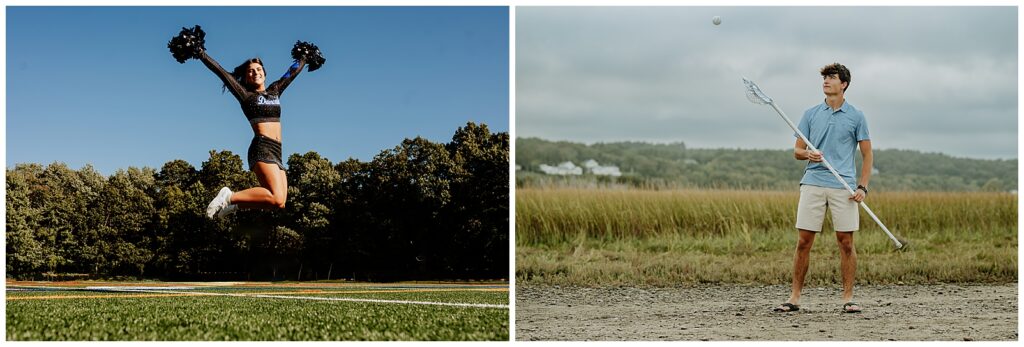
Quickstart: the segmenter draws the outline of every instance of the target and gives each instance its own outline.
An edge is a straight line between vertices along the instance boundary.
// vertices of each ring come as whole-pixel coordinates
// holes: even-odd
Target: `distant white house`
[[[688,158],[683,160],[684,164],[691,165],[695,165],[699,164],[696,160]]]
[[[622,175],[622,174],[617,166],[602,166],[595,160],[591,159],[584,162],[584,167],[592,174],[597,175],[618,177]]]
[[[549,175],[582,175],[585,168],[587,172],[596,175],[610,176],[617,177],[622,175],[622,174],[617,166],[602,166],[595,160],[591,159],[584,162],[582,167],[576,166],[572,161],[567,161],[562,163],[557,166],[553,166],[542,164],[539,166],[541,171]]]
[[[570,161],[567,161],[562,163],[557,166],[553,166],[542,164],[539,166],[541,171],[549,175],[582,175],[583,171],[583,168],[577,166]]]
[[[515,165],[515,171],[519,171],[523,169],[522,168],[521,165],[517,165],[519,164]]]

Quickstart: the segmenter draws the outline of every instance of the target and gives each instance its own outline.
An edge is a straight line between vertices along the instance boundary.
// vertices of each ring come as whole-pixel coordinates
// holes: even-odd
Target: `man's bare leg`
[[[854,245],[852,232],[837,232],[836,235],[840,251],[841,263],[841,269],[843,288],[842,298],[844,303],[853,302],[853,288],[855,280],[856,264],[856,251]],[[860,311],[860,306],[854,306],[849,308],[852,311]]]
[[[794,260],[792,286],[791,296],[787,302],[794,305],[799,305],[800,295],[809,265],[809,254],[815,238],[816,233],[808,230],[798,229],[799,233],[797,245]]]

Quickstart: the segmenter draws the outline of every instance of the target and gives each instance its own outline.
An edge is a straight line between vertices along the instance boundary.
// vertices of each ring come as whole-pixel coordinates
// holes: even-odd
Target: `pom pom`
[[[183,63],[189,59],[198,59],[200,55],[205,49],[204,45],[205,41],[204,39],[205,35],[200,26],[197,25],[190,29],[183,27],[179,35],[174,37],[169,41],[168,46],[173,56],[179,63]]]
[[[324,64],[326,60],[317,46],[304,41],[297,41],[291,52],[293,59],[298,60],[303,60],[308,66],[308,71],[312,72],[320,68]]]

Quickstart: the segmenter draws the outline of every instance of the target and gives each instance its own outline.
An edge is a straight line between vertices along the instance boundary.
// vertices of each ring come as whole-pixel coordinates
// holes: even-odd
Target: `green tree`
[[[285,220],[283,226],[296,232],[305,242],[305,250],[301,253],[304,257],[300,260],[300,268],[316,273],[320,269],[326,277],[333,268],[334,259],[333,254],[343,252],[344,248],[334,248],[336,229],[341,229],[346,226],[333,224],[331,205],[335,202],[342,175],[334,168],[332,162],[312,151],[303,155],[295,154],[291,155],[288,160],[289,200]]]
[[[102,277],[129,276],[181,279],[266,279],[353,278],[383,280],[440,278],[499,277],[507,276],[508,210],[508,133],[490,133],[486,126],[470,123],[456,131],[450,144],[434,143],[422,138],[407,139],[392,149],[384,150],[370,162],[349,159],[335,164],[313,151],[288,157],[289,202],[284,210],[243,210],[225,219],[208,220],[204,208],[222,186],[237,190],[258,186],[255,176],[243,168],[242,158],[228,151],[212,151],[199,170],[183,160],[168,161],[159,170],[129,167],[105,178],[88,165],[75,172],[62,163],[17,165],[7,171],[7,269],[10,276],[21,278],[76,272]]]
[[[80,237],[91,229],[89,210],[98,195],[96,182],[83,181],[83,177],[62,163],[56,162],[47,166],[41,173],[38,186],[34,187],[30,198],[35,206],[39,207],[40,216],[36,239],[40,241],[47,255],[46,270],[52,273],[71,271],[82,267],[82,256],[88,256],[88,249],[83,249],[88,243]],[[89,166],[85,171],[92,171]]]
[[[101,265],[107,274],[129,274],[141,277],[145,275],[145,267],[152,260],[156,226],[154,222],[156,214],[153,197],[156,193],[155,171],[150,168],[141,168],[129,167],[129,170],[119,170],[109,178],[104,190],[100,193],[100,215],[103,222],[99,233],[105,245],[100,248],[108,254]]]
[[[451,199],[449,188],[453,163],[442,145],[418,137],[404,140],[401,145],[381,153],[369,164],[366,182],[368,193],[362,196],[367,199],[369,220],[373,223],[375,232],[365,235],[361,243],[370,247],[369,254],[372,267],[370,271],[378,275],[378,279],[395,279],[419,273],[424,265],[418,264],[438,249],[431,247],[440,224],[439,213]]]
[[[258,182],[254,174],[244,169],[241,157],[229,151],[211,151],[209,159],[203,162],[201,170],[198,174],[200,182],[209,189],[209,200],[214,197],[221,187],[227,187],[236,190],[258,186]]]
[[[31,198],[34,187],[41,187],[40,177],[42,172],[42,167],[37,164],[19,164],[13,170],[8,169],[6,173],[6,270],[8,275],[18,278],[23,278],[41,271],[46,264],[47,258],[43,243],[39,240],[36,232],[40,227],[40,209],[34,206]]]
[[[509,138],[507,133],[491,134],[486,125],[468,124],[464,127],[460,127],[446,147],[457,167],[452,189],[455,202],[451,209],[450,223],[444,230],[450,233],[449,241],[458,247],[464,247],[461,252],[448,252],[456,257],[447,262],[460,272],[481,276],[503,276],[507,274],[508,264],[508,218]]]
[[[208,220],[202,217],[202,229],[199,235],[189,240],[188,246],[191,250],[188,256],[193,271],[199,275],[206,273],[237,273],[245,271],[254,258],[251,250],[253,238],[266,233],[273,227],[273,213],[265,213],[261,211],[247,211],[243,210],[226,219]],[[259,186],[254,174],[244,169],[241,157],[229,151],[210,151],[210,158],[201,164],[201,169],[198,173],[199,181],[206,190],[200,198],[200,211],[204,211],[208,203],[222,187],[228,187],[234,191]]]
[[[99,219],[97,207],[100,203],[100,194],[105,188],[107,178],[100,174],[90,165],[86,165],[77,172],[78,180],[75,188],[77,199],[77,205],[81,208],[75,216],[79,220],[73,224],[79,225],[76,230],[77,252],[74,259],[77,265],[72,271],[83,273],[95,273],[101,256],[96,245],[98,241]]]
[[[192,165],[182,160],[175,160],[165,164],[156,176],[157,192],[154,203],[156,209],[155,232],[155,253],[154,264],[156,275],[178,278],[192,274],[198,269],[195,259],[199,259],[198,252],[200,243],[195,241],[205,239],[204,227],[206,222],[204,217],[206,189],[198,179],[199,173]]]
[[[615,179],[614,184],[657,189],[668,188],[755,189],[791,190],[803,174],[807,162],[794,160],[791,149],[769,150],[719,149],[702,149],[688,148],[681,143],[659,144],[628,142],[585,144],[549,141],[535,138],[517,138],[517,163],[524,169],[517,174],[517,185],[545,184],[578,185],[599,182],[596,177],[585,175],[581,177],[560,177],[543,175],[538,169],[539,164],[553,165],[568,160],[578,164],[588,159],[598,160],[601,164],[618,166],[624,175]],[[872,177],[871,186],[878,191],[909,190],[942,191],[979,191],[994,178],[1005,187],[1015,187],[1017,183],[1017,160],[989,160],[952,157],[944,154],[892,149],[880,150],[874,150],[874,167],[879,172]],[[862,164],[858,154],[856,158],[858,167]]]
[[[982,191],[995,192],[1004,190],[1002,182],[997,178],[992,178],[987,181],[984,184],[981,188]]]

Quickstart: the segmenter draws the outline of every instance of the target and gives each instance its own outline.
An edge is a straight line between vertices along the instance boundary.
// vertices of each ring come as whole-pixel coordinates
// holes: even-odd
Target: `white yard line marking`
[[[92,286],[83,288],[86,290],[111,291],[138,290],[151,290],[156,291],[179,290],[193,290],[195,287],[173,286],[162,287],[158,286]]]
[[[222,293],[168,290],[134,289],[129,289],[114,287],[93,287],[86,290],[113,292],[130,293],[149,293],[172,294],[182,294],[192,296],[221,296],[242,297],[263,298],[329,301],[359,302],[378,303],[386,303],[416,305],[427,305],[461,307],[509,309],[509,305],[469,303],[395,300],[355,298],[320,297],[281,295],[251,294],[239,293]],[[83,288],[39,287],[18,286],[21,288],[31,288],[55,290],[83,290]]]

